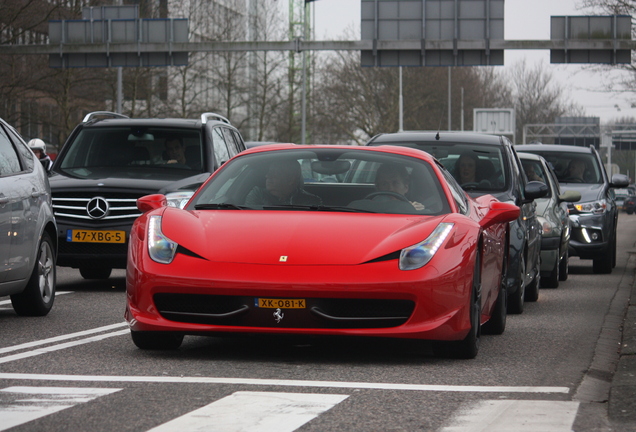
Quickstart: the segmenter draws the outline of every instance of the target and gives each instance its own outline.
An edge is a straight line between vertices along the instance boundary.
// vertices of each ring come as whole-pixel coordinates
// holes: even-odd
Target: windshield
[[[508,173],[502,152],[502,147],[490,146],[468,143],[462,143],[436,142],[432,143],[422,142],[388,142],[383,144],[399,145],[419,149],[427,152],[437,158],[466,191],[489,193],[507,191]]]
[[[552,167],[560,183],[574,183],[597,184],[603,183],[603,178],[601,169],[595,156],[590,153],[574,153],[550,151],[532,151],[532,153],[543,156]]]
[[[70,144],[69,148],[61,155],[62,159],[58,169],[70,176],[81,178],[95,178],[112,177],[150,179],[178,179],[191,176],[202,171],[202,157],[201,134],[198,130],[154,127],[96,127],[94,128],[84,128]]]
[[[318,149],[312,150],[301,149],[266,152],[241,156],[225,165],[219,171],[190,202],[187,209],[234,209],[335,211],[373,213],[436,215],[450,212],[450,207],[435,172],[428,162],[415,158],[359,149]]]

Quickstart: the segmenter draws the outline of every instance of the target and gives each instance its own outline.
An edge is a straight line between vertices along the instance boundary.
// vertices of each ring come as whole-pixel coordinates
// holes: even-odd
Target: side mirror
[[[623,174],[614,174],[611,179],[611,182],[610,187],[619,188],[623,188],[628,186],[629,184],[629,177]]]
[[[517,219],[520,214],[520,208],[513,204],[494,201],[489,205],[489,210],[485,216],[480,222],[480,226],[485,229],[495,224],[510,222]]]
[[[548,192],[548,187],[543,182],[535,181],[531,181],[526,184],[524,194],[525,198],[525,202],[530,202],[536,199],[541,198],[546,196]]]
[[[576,202],[580,200],[581,196],[580,192],[576,191],[568,190],[569,191],[565,191],[558,197],[560,201],[565,202]]]
[[[159,194],[153,194],[140,197],[136,202],[137,208],[143,213],[159,208],[167,206],[167,200],[165,195]]]

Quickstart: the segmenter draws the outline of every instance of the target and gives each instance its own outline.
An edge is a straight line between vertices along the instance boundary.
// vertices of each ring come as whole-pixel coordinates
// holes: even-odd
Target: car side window
[[[239,153],[238,147],[237,145],[235,136],[233,135],[231,130],[227,128],[222,128],[225,136],[229,153],[229,156],[232,157]]]
[[[4,129],[0,128],[0,176],[12,175],[22,171],[20,163],[20,159],[12,143]]]
[[[9,126],[8,131],[9,136],[14,142],[18,152],[21,156],[24,166],[24,170],[30,172],[32,171],[34,167],[35,157],[33,153],[27,146],[23,139],[19,136],[15,130],[10,127]]]
[[[245,145],[241,136],[236,130],[231,130],[231,132],[234,137],[237,144],[237,148],[238,152],[244,151],[246,149],[245,146]]]
[[[220,127],[218,127],[213,129],[212,133],[213,139],[214,154],[216,163],[218,168],[220,166],[230,158],[226,142],[222,131]]]
[[[467,215],[469,208],[466,199],[464,190],[461,187],[456,181],[455,179],[447,170],[443,169],[442,172],[446,179],[451,191],[453,198],[457,205],[459,209],[460,213]]]

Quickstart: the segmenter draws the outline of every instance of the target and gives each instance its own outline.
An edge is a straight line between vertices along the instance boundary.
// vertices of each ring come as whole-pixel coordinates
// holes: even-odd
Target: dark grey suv
[[[593,260],[593,272],[598,273],[610,273],[616,264],[616,225],[619,211],[615,203],[613,189],[628,187],[629,178],[621,174],[615,174],[609,179],[599,154],[593,146],[587,147],[560,145],[531,144],[518,146],[517,150],[543,156],[552,166],[563,189],[578,191],[581,195],[580,201],[568,204],[572,230],[569,246],[569,255]]]
[[[540,279],[540,256],[541,228],[536,216],[536,205],[533,200],[547,195],[547,187],[544,183],[527,181],[520,162],[511,142],[505,136],[499,136],[465,132],[400,132],[402,133],[381,134],[372,138],[366,145],[398,145],[420,149],[431,154],[439,160],[456,179],[468,194],[472,196],[491,194],[501,201],[515,204],[521,208],[521,213],[518,219],[510,224],[510,230],[508,234],[509,250],[508,258],[504,266],[504,278],[506,289],[501,292],[507,295],[508,312],[513,313],[523,313],[524,300],[537,301]]]
[[[55,215],[58,225],[59,252],[58,265],[79,268],[81,275],[88,279],[109,278],[112,268],[126,268],[127,244],[132,223],[140,214],[135,202],[141,196],[157,193],[165,193],[171,206],[183,206],[196,189],[222,164],[246,148],[238,130],[224,117],[211,113],[203,114],[200,119],[139,119],[106,112],[98,112],[87,115],[82,123],[76,127],[67,140],[53,165],[50,180]]]

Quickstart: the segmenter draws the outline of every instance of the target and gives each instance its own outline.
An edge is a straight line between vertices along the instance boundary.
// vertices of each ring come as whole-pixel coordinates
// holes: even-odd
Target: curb
[[[629,265],[636,251],[629,251],[630,255],[627,269],[631,271],[632,281],[631,294],[628,300],[622,324],[622,335],[619,359],[612,382],[609,399],[608,414],[610,422],[615,426],[616,430],[631,430],[636,431],[636,283],[634,283],[634,267]]]

